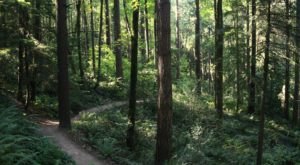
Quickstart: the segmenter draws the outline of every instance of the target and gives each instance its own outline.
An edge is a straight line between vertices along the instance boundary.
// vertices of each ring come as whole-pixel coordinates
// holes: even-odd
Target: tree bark
[[[150,41],[149,34],[149,26],[148,11],[148,2],[149,1],[145,0],[144,5],[144,10],[145,26],[145,36],[146,52],[147,60],[149,60],[150,56],[150,50],[149,41],[150,43],[149,39]]]
[[[267,24],[266,41],[265,50],[264,67],[263,82],[263,91],[261,108],[260,113],[260,120],[259,129],[258,142],[257,161],[257,165],[261,165],[262,164],[263,152],[264,131],[265,114],[265,110],[268,109],[268,81],[269,67],[268,69],[269,61],[270,44],[271,24],[271,0],[268,0],[267,13]]]
[[[216,21],[216,43],[215,62],[215,87],[216,103],[215,107],[219,118],[222,118],[223,116],[223,51],[224,37],[223,20],[222,1],[223,0],[217,0],[216,9],[216,16],[217,20]]]
[[[105,0],[105,14],[106,20],[105,18],[106,24],[106,43],[110,48],[111,46],[111,42],[110,27],[110,19],[109,8],[109,4],[108,0]]]
[[[180,17],[179,4],[178,0],[176,0],[176,50],[177,48],[176,55],[176,77],[174,78],[179,79],[180,77],[180,57],[181,51],[180,47],[181,49],[180,33],[180,24],[179,26],[180,21]],[[196,20],[199,21],[201,20]]]
[[[200,29],[200,20],[201,22],[200,13],[200,0],[196,0],[195,2],[196,8],[196,14],[195,31],[195,65],[196,83],[196,92],[199,94],[201,94],[201,62],[200,41],[201,34]]]
[[[286,56],[285,63],[286,61],[285,72],[285,91],[284,108],[284,115],[286,119],[289,119],[289,106],[290,88],[290,61],[290,49],[289,45],[290,35],[290,28],[291,28],[289,23],[290,19],[290,10],[289,8],[290,4],[289,0],[285,0],[286,8],[286,22],[287,20],[286,27],[286,46],[285,50],[286,48]]]
[[[251,64],[251,76],[249,84],[249,92],[248,109],[248,113],[253,114],[255,111],[255,99],[256,93],[255,89],[256,79],[256,17],[256,0],[252,0],[252,47]]]
[[[136,89],[138,69],[137,67],[138,63],[137,59],[138,53],[138,35],[139,31],[138,27],[139,15],[139,5],[135,6],[134,5],[133,17],[132,21],[133,31],[133,36],[131,36],[131,47],[132,45],[131,52],[131,67],[130,82],[129,101],[129,109],[128,113],[129,125],[127,132],[127,140],[126,138],[127,146],[132,150],[134,150],[136,142],[135,126],[136,106]],[[140,1],[136,2],[139,3],[139,2]]]
[[[93,75],[95,78],[97,74],[96,73],[96,64],[95,49],[95,42],[94,37],[95,39],[94,25],[94,21],[93,2],[94,1],[90,0],[90,9],[91,11],[90,15],[91,31],[91,36],[92,52],[92,63]]]
[[[81,81],[82,84],[84,81],[84,73],[82,61],[81,44],[81,0],[77,0],[76,8],[77,12],[76,25],[77,43],[78,55],[79,73],[81,74],[79,74]]]
[[[296,42],[296,51],[297,49],[295,56],[295,72],[294,83],[295,81],[294,90],[294,96],[293,113],[293,124],[296,126],[298,122],[299,100],[299,67],[300,49],[300,12],[300,0],[297,0],[296,3],[297,8],[296,11],[296,34],[295,38]]]
[[[98,65],[97,80],[96,86],[98,86],[101,78],[101,63],[102,49],[101,51],[103,43],[102,41],[103,25],[103,0],[100,0],[101,5],[100,8],[100,24],[99,29],[100,27],[99,32],[99,41],[98,45],[99,43],[98,52]]]
[[[70,114],[69,109],[70,111],[69,100],[69,89],[68,68],[68,44],[67,23],[66,1],[67,0],[57,0],[57,49],[58,71],[58,101],[59,107],[58,105],[59,111],[59,128],[64,129],[70,129],[71,127]]]
[[[159,82],[158,107],[157,128],[155,162],[158,165],[162,165],[166,161],[171,158],[172,136],[172,118],[173,114],[172,109],[172,86],[171,63],[171,39],[170,16],[170,0],[158,0],[157,30],[158,44],[158,60]]]
[[[121,46],[120,39],[121,39],[120,32],[120,5],[119,0],[114,0],[114,9],[113,7],[114,15],[114,33],[115,37],[114,42],[114,52],[116,59],[116,78],[119,79],[123,79],[123,73],[122,54],[120,46]]]
[[[241,66],[240,68],[241,61],[240,52],[239,35],[239,13],[237,8],[236,10],[236,28],[235,36],[236,44],[236,111],[238,112],[240,108],[241,100],[241,88],[240,84],[241,76]]]

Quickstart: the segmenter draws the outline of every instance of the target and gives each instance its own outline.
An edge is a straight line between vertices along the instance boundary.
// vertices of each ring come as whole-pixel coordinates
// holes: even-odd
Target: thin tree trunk
[[[267,19],[267,28],[266,37],[265,54],[264,63],[263,86],[263,91],[261,108],[260,113],[260,122],[259,129],[258,142],[257,161],[257,165],[261,165],[262,164],[263,154],[263,150],[264,132],[265,112],[266,109],[268,109],[268,81],[269,67],[268,69],[269,61],[270,43],[271,23],[271,0],[268,0]]]
[[[294,83],[295,81],[294,90],[294,96],[293,113],[293,124],[296,126],[298,122],[299,100],[299,67],[300,49],[300,13],[300,0],[297,0],[296,3],[297,8],[296,11],[296,37],[295,35],[296,41],[296,49],[297,49],[295,57],[295,72]]]
[[[237,98],[236,107],[236,111],[238,112],[240,108],[241,100],[241,91],[240,86],[241,74],[240,62],[241,64],[240,54],[239,33],[239,17],[238,8],[236,11],[236,31],[235,35],[236,45],[236,100]]]
[[[95,50],[95,42],[94,37],[95,39],[94,24],[94,19],[93,4],[93,0],[90,0],[90,8],[91,12],[90,15],[91,31],[91,36],[92,52],[92,62],[93,76],[96,77],[96,65]]]
[[[158,36],[157,34],[158,40],[158,59],[159,81],[158,109],[157,128],[155,162],[156,165],[160,165],[164,164],[167,160],[171,158],[172,134],[172,118],[173,114],[172,109],[172,86],[171,63],[171,39],[170,16],[170,0],[158,0],[158,11],[157,28]]]
[[[250,54],[250,0],[247,0],[247,26],[246,24],[247,34],[246,43],[247,47],[246,58],[246,69],[247,81],[247,85],[250,84],[251,76],[251,68],[250,57],[251,59]],[[248,94],[250,94],[250,88],[248,88]],[[249,96],[248,96],[249,98],[251,97]]]
[[[81,44],[81,0],[77,0],[76,8],[77,12],[76,26],[77,42],[78,55],[79,71],[80,74],[79,74],[81,81],[82,84],[84,81],[84,73],[82,61]]]
[[[222,1],[223,0],[217,0],[216,9],[216,19],[217,17],[216,24],[216,41],[215,68],[216,73],[215,74],[215,83],[216,83],[215,87],[216,103],[215,107],[219,118],[222,118],[223,116],[223,49],[224,37],[223,20]]]
[[[285,0],[286,8],[286,22],[287,20],[286,29],[286,56],[285,63],[286,61],[285,72],[285,92],[284,109],[284,115],[287,120],[289,119],[289,106],[290,88],[290,53],[289,41],[290,39],[290,28],[291,28],[289,23],[290,19],[289,12],[290,14],[290,8],[289,6],[290,4],[289,0]]]
[[[102,41],[103,25],[103,0],[100,0],[101,5],[100,8],[100,21],[99,38],[98,57],[98,70],[97,81],[96,86],[98,86],[101,78],[101,61],[102,51],[101,51],[103,43]]]
[[[106,43],[110,48],[111,46],[111,42],[110,27],[110,19],[109,8],[109,4],[108,0],[105,0],[105,14],[106,20],[105,18],[106,24]]]
[[[248,109],[248,113],[252,114],[253,113],[255,112],[255,98],[256,94],[255,90],[256,78],[256,17],[256,0],[252,0],[252,47],[251,64],[251,73],[249,85],[249,92]]]
[[[148,11],[148,2],[149,1],[145,0],[144,5],[144,9],[145,7],[144,11],[145,25],[145,37],[146,51],[147,61],[149,60],[150,56],[150,50],[149,41],[150,43],[149,39],[150,41],[149,34],[149,26]]]
[[[144,45],[145,41],[145,37],[144,33],[145,31],[145,27],[144,16],[142,12],[142,8],[141,7],[140,22],[140,27],[139,32],[140,30],[140,36],[142,43],[140,47],[140,51],[142,59],[142,63],[145,63],[146,61],[147,56],[146,55],[146,49]]]
[[[89,55],[89,36],[88,23],[86,10],[85,5],[86,7],[86,2],[87,1],[83,0],[83,7],[84,5],[83,10],[83,21],[84,25],[85,37],[85,56],[88,57]]]
[[[68,42],[67,25],[67,21],[66,0],[57,0],[57,7],[58,5],[57,12],[57,46],[58,74],[58,94],[59,122],[59,127],[62,129],[70,129],[71,127],[70,114],[69,109],[70,111],[69,98],[69,89],[68,68]]]
[[[180,34],[180,27],[179,25],[180,21],[179,4],[178,0],[176,0],[176,50],[177,48],[176,55],[176,77],[174,78],[179,79],[180,75],[180,56],[181,52],[180,47],[181,47]],[[200,37],[200,32],[199,35],[198,37]],[[199,21],[200,21],[200,20],[196,20]],[[198,18],[200,19],[200,17]],[[199,15],[199,12],[198,13]]]
[[[199,94],[201,94],[201,60],[200,43],[200,20],[200,0],[197,0],[195,1],[196,5],[196,14],[195,31],[195,65],[196,83],[196,92]]]
[[[121,39],[120,32],[120,5],[119,0],[114,0],[114,33],[115,37],[114,42],[114,52],[116,59],[116,78],[119,79],[123,79],[123,69],[121,49],[120,46],[121,46],[120,39]]]
[[[139,10],[139,5],[135,6],[137,7],[134,7],[132,23],[133,29],[133,36],[131,36],[131,47],[132,45],[131,52],[131,67],[130,82],[129,101],[129,112],[128,110],[129,126],[127,132],[127,140],[126,138],[127,146],[132,150],[134,150],[136,142],[135,126],[136,106],[136,89],[138,69],[137,67],[138,63],[137,59],[138,53],[138,32]],[[139,2],[140,1],[136,2],[139,3]]]

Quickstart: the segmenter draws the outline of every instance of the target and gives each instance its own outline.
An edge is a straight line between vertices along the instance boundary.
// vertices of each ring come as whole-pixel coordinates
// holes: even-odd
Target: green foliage
[[[51,143],[50,143],[48,139],[37,135],[36,133],[37,129],[35,125],[27,120],[21,113],[20,110],[13,107],[8,107],[9,101],[1,96],[0,113],[0,127],[1,131],[0,138],[0,159],[1,165],[52,165],[54,164],[59,165],[74,164],[74,162],[64,153]]]

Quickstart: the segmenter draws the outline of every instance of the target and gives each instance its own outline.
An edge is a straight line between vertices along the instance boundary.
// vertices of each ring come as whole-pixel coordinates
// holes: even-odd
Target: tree
[[[137,67],[138,63],[137,59],[138,51],[138,34],[139,28],[138,30],[139,12],[139,4],[135,4],[133,6],[134,9],[133,12],[132,27],[133,25],[133,34],[131,37],[131,67],[130,82],[129,101],[129,112],[128,110],[129,126],[127,132],[127,137],[126,142],[127,140],[127,146],[132,150],[134,149],[135,145],[135,123],[136,103],[136,94],[137,74],[138,74]],[[139,3],[139,1],[135,2]]]
[[[222,1],[223,0],[217,0],[216,5],[216,9],[215,13],[216,17],[216,38],[215,43],[216,47],[215,56],[215,88],[216,102],[215,107],[219,118],[222,118],[223,116],[223,53],[224,37],[223,20]]]
[[[114,0],[114,6],[113,10],[114,12],[113,16],[114,20],[114,33],[115,37],[114,42],[114,52],[116,59],[116,78],[121,79],[123,78],[123,72],[121,48],[120,47],[120,41],[121,37],[120,32],[121,34],[120,25],[120,5],[119,0]]]
[[[264,70],[263,77],[263,91],[261,107],[260,112],[260,117],[259,130],[258,141],[257,160],[257,165],[261,165],[262,164],[263,152],[264,131],[265,114],[265,110],[268,109],[268,86],[269,62],[270,44],[271,24],[271,0],[268,0],[267,9],[267,25],[265,49],[265,54],[263,70]]]
[[[59,127],[63,129],[70,129],[71,127],[70,114],[69,109],[69,89],[68,68],[68,44],[67,23],[66,0],[57,0],[57,46],[58,78],[58,99],[59,123]]]
[[[256,74],[256,17],[256,0],[252,0],[252,37],[252,45],[251,64],[250,75],[249,90],[248,107],[248,113],[252,114],[253,113],[255,112],[255,92]]]
[[[100,0],[101,5],[100,8],[100,18],[99,33],[98,54],[98,64],[97,81],[96,86],[98,86],[100,81],[101,75],[101,63],[102,49],[101,51],[103,43],[102,41],[103,25],[103,0]]]
[[[77,12],[76,25],[77,44],[78,54],[79,71],[80,74],[79,75],[81,79],[82,84],[84,80],[84,73],[82,60],[81,47],[81,0],[77,0],[76,7]]]
[[[176,50],[177,48],[176,57],[176,79],[179,79],[180,75],[180,52],[181,54],[180,49],[181,45],[180,36],[180,28],[179,24],[180,22],[180,17],[179,4],[178,0],[176,0]],[[196,37],[198,37],[197,35]]]
[[[109,8],[109,4],[108,0],[105,0],[105,16],[106,20],[105,18],[106,24],[106,43],[109,47],[111,46],[111,42],[110,29],[110,19]]]
[[[201,67],[200,44],[200,36],[201,38],[200,29],[200,0],[195,0],[196,6],[196,14],[195,31],[195,65],[196,83],[196,90],[198,94],[201,94]]]
[[[286,8],[286,14],[285,12],[286,18],[286,22],[287,20],[286,27],[286,41],[285,46],[286,46],[285,50],[286,52],[286,56],[285,63],[286,61],[285,70],[285,91],[284,108],[284,114],[286,119],[289,119],[289,106],[290,88],[290,53],[289,41],[290,39],[290,28],[291,28],[289,24],[290,18],[290,10],[289,8],[290,4],[289,0],[285,0]]]
[[[299,38],[300,32],[300,0],[297,0],[296,3],[297,8],[296,11],[296,37],[295,35],[296,41],[296,48],[297,50],[295,56],[295,75],[294,79],[295,83],[294,88],[294,96],[293,113],[293,124],[296,125],[298,121],[298,117],[299,99],[299,67],[300,61],[299,63],[300,55],[300,36]]]
[[[94,1],[90,0],[90,15],[91,31],[91,39],[92,43],[91,41],[92,47],[92,64],[93,70],[93,74],[96,78],[96,64],[95,49],[95,42],[94,37],[95,39],[94,23],[94,15],[93,6],[93,2]]]
[[[170,49],[171,41],[170,15],[170,0],[158,0],[157,3],[158,10],[157,17],[157,26],[158,58],[159,90],[158,99],[158,109],[157,126],[156,147],[155,160],[155,164],[160,165],[164,163],[167,160],[171,158],[171,150],[172,142],[171,144],[172,130],[172,118],[173,114],[172,109],[172,86],[171,63],[171,53]]]

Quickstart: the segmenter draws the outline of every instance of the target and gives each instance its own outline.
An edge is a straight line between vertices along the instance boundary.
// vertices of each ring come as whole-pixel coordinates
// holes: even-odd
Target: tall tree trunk
[[[88,57],[89,55],[89,37],[88,22],[87,17],[86,6],[85,8],[86,4],[86,2],[87,1],[83,0],[83,7],[84,5],[83,10],[83,21],[84,25],[85,37],[85,56]]]
[[[285,0],[286,8],[286,22],[287,20],[286,29],[286,57],[285,62],[286,60],[285,73],[285,92],[284,109],[284,115],[286,119],[289,119],[289,106],[290,88],[290,61],[290,49],[289,45],[290,35],[290,28],[291,28],[289,23],[290,19],[290,10],[289,8],[290,4],[289,0]]]
[[[246,69],[247,81],[247,85],[250,84],[251,76],[251,68],[250,57],[251,59],[250,54],[250,0],[247,0],[247,23],[246,27],[247,31],[246,43],[247,47],[246,54]],[[250,88],[248,88],[248,94],[250,94]],[[248,96],[249,98],[251,97],[249,96]]]
[[[262,164],[263,152],[264,131],[265,114],[265,110],[268,109],[268,81],[269,67],[268,69],[269,61],[270,43],[271,23],[271,0],[268,0],[267,15],[267,28],[266,37],[265,54],[264,63],[263,86],[263,91],[261,108],[260,113],[260,120],[259,129],[258,142],[257,161],[257,165],[261,165]]]
[[[294,96],[293,113],[293,123],[295,126],[298,122],[299,100],[299,67],[300,49],[300,0],[297,0],[296,3],[297,8],[296,11],[296,37],[295,35],[296,41],[296,49],[297,49],[295,57],[295,75],[294,79],[295,83],[294,88]]]
[[[57,46],[58,74],[58,101],[59,107],[58,105],[59,111],[59,127],[63,129],[70,129],[71,127],[70,114],[69,109],[70,111],[69,100],[69,89],[68,68],[68,44],[67,23],[66,0],[57,0]]]
[[[150,41],[149,34],[149,26],[148,11],[148,2],[149,1],[145,0],[144,5],[144,10],[145,26],[145,37],[146,51],[147,61],[149,60],[150,56],[150,50],[149,41],[150,43],[149,39]]]
[[[145,28],[144,15],[141,7],[140,13],[141,11],[140,16],[141,14],[140,19],[140,27],[139,32],[140,30],[140,36],[142,43],[140,46],[140,51],[141,55],[142,63],[145,63],[146,61],[147,56],[146,55],[146,49],[144,44],[145,42],[145,34],[144,36]]]
[[[248,113],[252,114],[253,113],[255,112],[255,94],[256,74],[256,17],[256,0],[252,0],[252,47],[251,64],[251,76],[249,84],[249,88]]]
[[[114,52],[116,59],[116,78],[119,79],[123,79],[123,74],[122,57],[121,47],[120,38],[121,40],[120,31],[120,5],[119,0],[114,0],[114,9],[113,7],[114,15],[114,37],[115,35],[114,44]]]
[[[98,68],[97,81],[96,86],[98,86],[101,78],[101,61],[102,51],[101,51],[103,43],[102,39],[103,27],[103,5],[104,7],[103,2],[103,0],[100,0],[101,5],[100,8],[100,22],[99,37],[98,56]]]
[[[106,43],[110,48],[111,46],[111,42],[110,27],[110,21],[109,6],[109,1],[107,0],[105,0],[105,16],[106,20],[105,18],[106,24]]]
[[[157,34],[158,40],[158,59],[159,81],[158,109],[157,126],[157,135],[155,159],[155,165],[162,165],[166,161],[171,158],[171,154],[172,126],[172,118],[173,114],[172,109],[172,86],[171,63],[171,39],[170,16],[170,0],[158,0],[158,11],[157,28],[158,36]]]
[[[223,116],[223,49],[224,37],[223,20],[222,1],[223,0],[217,0],[216,9],[216,19],[217,17],[216,24],[216,43],[215,62],[215,87],[216,103],[215,107],[219,118],[222,118]]]
[[[82,84],[84,81],[84,73],[82,61],[81,44],[81,0],[77,0],[76,8],[77,12],[76,25],[77,43],[78,55],[79,71],[80,74],[79,74],[81,81]]]
[[[199,94],[201,94],[201,60],[200,43],[200,36],[201,38],[200,29],[200,0],[197,0],[195,1],[196,5],[196,14],[195,31],[195,65],[196,83],[196,92]]]
[[[91,0],[90,1],[90,11],[91,9],[90,15],[91,31],[91,36],[92,52],[92,62],[93,76],[96,77],[96,65],[95,50],[95,41],[94,37],[95,39],[94,23],[93,5],[93,1]]]
[[[131,30],[128,16],[127,9],[127,5],[125,0],[123,0],[123,5],[125,17],[126,29],[127,27],[127,32],[131,37],[132,33],[131,35]]]
[[[133,6],[134,9],[133,14],[132,24],[133,28],[133,36],[131,36],[131,44],[132,48],[131,49],[131,67],[130,82],[129,101],[129,112],[128,110],[129,126],[127,132],[127,140],[126,138],[127,146],[132,150],[134,150],[136,142],[135,127],[136,106],[136,94],[137,74],[138,74],[137,67],[138,63],[137,59],[138,51],[138,32],[139,10],[139,4],[136,6]],[[138,0],[137,4],[139,2],[139,0]]]
[[[19,41],[18,59],[18,84],[17,97],[18,101],[22,102],[24,101],[23,96],[23,90],[24,74],[24,48],[23,41]]]
[[[240,54],[239,33],[239,17],[238,8],[236,11],[236,29],[235,35],[236,45],[236,100],[237,98],[236,107],[236,111],[238,112],[240,108],[241,100],[241,89],[240,85],[241,75],[241,66],[240,68],[241,60]]]
[[[179,25],[180,21],[180,17],[179,4],[178,0],[176,0],[176,50],[177,48],[176,55],[176,77],[174,78],[179,79],[180,75],[180,57],[181,51],[180,46],[181,48],[180,33],[180,27]],[[196,21],[201,21],[199,20],[198,20]],[[200,36],[201,35],[197,36],[200,37]],[[199,12],[198,13],[199,15]],[[200,17],[199,18],[200,20]]]

